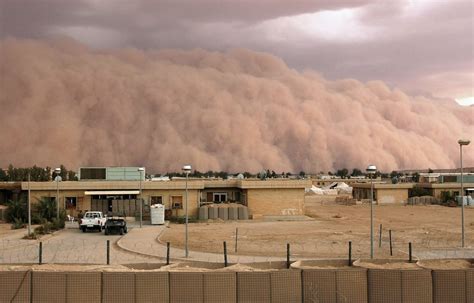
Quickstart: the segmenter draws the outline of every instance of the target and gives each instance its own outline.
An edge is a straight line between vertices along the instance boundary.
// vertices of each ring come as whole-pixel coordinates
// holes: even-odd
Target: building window
[[[227,201],[227,193],[213,193],[213,202],[218,203],[224,202]]]
[[[183,197],[181,196],[171,196],[172,208],[175,209],[182,209],[183,207]]]
[[[75,197],[68,197],[64,198],[66,199],[66,208],[69,209],[75,209],[77,205],[77,198]]]
[[[151,196],[151,205],[159,204],[163,204],[163,201],[162,196]]]

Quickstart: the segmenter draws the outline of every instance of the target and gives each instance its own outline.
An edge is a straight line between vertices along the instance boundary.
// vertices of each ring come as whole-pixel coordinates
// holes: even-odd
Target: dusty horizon
[[[202,49],[184,50],[92,49],[80,42],[65,38],[46,41],[8,38],[1,41],[2,92],[0,99],[2,110],[0,134],[6,144],[0,145],[0,168],[11,164],[19,166],[63,164],[67,167],[76,169],[80,166],[144,166],[155,172],[179,171],[182,164],[191,163],[195,169],[202,171],[212,170],[257,172],[266,169],[282,172],[307,172],[332,171],[342,168],[362,168],[373,162],[383,171],[418,168],[459,168],[459,138],[470,138],[474,132],[474,106],[462,107],[452,100],[408,95],[396,87],[392,88],[380,81],[361,82],[353,79],[328,80],[313,70],[298,71],[287,66],[283,60],[270,54],[243,49],[233,49],[223,52],[206,51]],[[472,144],[464,148],[464,166],[474,166],[474,156]]]

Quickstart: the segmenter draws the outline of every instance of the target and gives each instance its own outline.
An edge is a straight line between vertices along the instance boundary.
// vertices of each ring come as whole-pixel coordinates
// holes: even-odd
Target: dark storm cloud
[[[1,36],[26,37],[46,37],[57,35],[67,35],[94,47],[105,48],[133,47],[138,48],[199,48],[218,50],[241,47],[270,52],[279,55],[291,66],[300,69],[314,69],[330,78],[352,77],[363,80],[379,79],[413,92],[452,97],[471,96],[472,92],[473,70],[473,2],[468,0],[441,1],[419,0],[386,1],[380,0],[344,0],[298,1],[276,0],[167,0],[134,0],[1,0]],[[333,22],[321,22],[320,15],[334,11]],[[348,12],[341,21],[343,27],[337,32],[338,12]],[[310,15],[302,20],[297,19],[303,14]],[[345,18],[349,18],[344,28]]]

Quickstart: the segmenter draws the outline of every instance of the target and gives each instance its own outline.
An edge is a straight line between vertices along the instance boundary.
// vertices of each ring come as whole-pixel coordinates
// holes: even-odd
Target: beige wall
[[[248,189],[247,194],[247,204],[252,215],[302,215],[304,207],[304,189]]]
[[[376,189],[377,204],[401,204],[406,203],[406,202],[408,198],[408,190],[406,189]]]
[[[65,197],[76,197],[77,200],[76,211],[72,211],[68,210],[67,214],[71,215],[76,216],[79,210],[85,211],[90,209],[91,205],[91,200],[90,196],[85,196],[83,191],[75,191],[68,190],[64,191],[59,191],[59,208],[64,210]],[[33,206],[43,197],[56,197],[57,193],[56,191],[37,191],[31,190],[31,202]]]
[[[172,209],[172,216],[184,216],[185,214],[184,203],[185,205],[185,190],[181,190],[143,190],[143,198],[146,205],[150,205],[152,196],[162,196],[162,200],[166,210],[172,208],[172,196],[182,196],[183,209]],[[197,216],[198,214],[199,190],[188,190],[188,216]]]
[[[375,188],[374,198],[378,204],[402,204],[407,202],[408,196],[408,188]],[[358,200],[370,199],[370,194],[371,188],[359,188],[353,188],[353,197]]]

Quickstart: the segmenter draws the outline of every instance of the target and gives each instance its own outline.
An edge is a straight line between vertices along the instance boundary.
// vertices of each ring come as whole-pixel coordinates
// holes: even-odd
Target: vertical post
[[[57,210],[57,218],[59,221],[59,175],[56,175],[56,179],[57,191],[56,199],[57,201],[56,200],[57,204],[56,202]]]
[[[352,266],[352,241],[349,241],[349,246],[348,261],[348,265],[351,266]]]
[[[170,242],[167,242],[167,246],[166,259],[166,265],[169,265],[170,263]]]
[[[226,267],[228,266],[227,253],[226,241],[223,242],[224,254],[224,266]]]
[[[374,255],[374,239],[373,212],[373,180],[371,177],[371,196],[370,215],[370,242],[371,240],[370,247],[370,258],[373,259]]]
[[[290,245],[291,244],[287,243],[287,261],[286,259],[287,264],[285,265],[287,265],[287,269],[291,268],[290,267]]]
[[[110,240],[107,240],[106,243],[106,259],[107,265],[110,265]]]
[[[463,168],[462,149],[462,144],[460,144],[460,159],[461,179],[461,213],[462,237],[462,246],[464,249],[465,245],[465,238],[464,219],[464,196],[463,177]]]
[[[187,258],[189,254],[188,245],[188,176],[189,174],[186,170],[186,174],[185,193],[185,257]]]
[[[42,263],[42,250],[43,252],[42,246],[42,242],[39,242],[39,265],[43,264]]]
[[[140,179],[139,183],[140,195],[140,205],[139,203],[140,209],[139,207],[140,215],[140,228],[142,228],[143,212],[143,205],[142,188],[142,178],[143,170],[140,169]]]
[[[382,224],[380,224],[379,233],[379,248],[381,248],[382,242]]]
[[[412,263],[412,244],[413,243],[409,242],[409,263]]]
[[[389,235],[390,251],[390,256],[393,256],[392,243],[392,230],[389,230]]]
[[[236,228],[235,235],[235,253],[237,253],[238,241],[238,228]]]
[[[28,236],[31,236],[31,198],[30,183],[31,175],[31,171],[29,168],[28,175]]]

